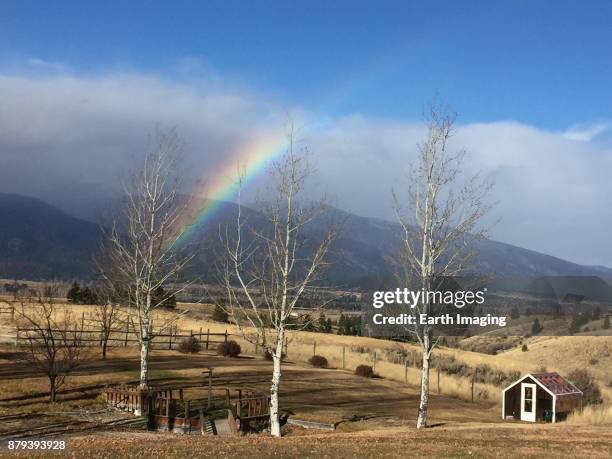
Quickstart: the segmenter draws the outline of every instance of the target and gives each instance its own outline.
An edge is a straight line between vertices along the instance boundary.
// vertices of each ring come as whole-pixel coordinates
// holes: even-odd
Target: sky
[[[453,145],[470,151],[468,170],[492,172],[496,181],[493,238],[585,264],[612,265],[612,244],[607,243],[612,217],[610,210],[612,159],[612,35],[609,22],[612,12],[611,2],[519,1],[410,2],[308,1],[50,2],[2,1],[0,13],[0,190],[46,197],[108,193],[117,189],[118,177],[143,152],[156,126],[175,126],[185,143],[186,163],[194,179],[208,180],[263,138],[278,137],[289,114],[305,126],[303,140],[316,159],[318,187],[335,196],[339,207],[364,215],[392,219],[390,188],[400,185],[424,130],[420,119],[424,106],[436,95],[460,114]]]

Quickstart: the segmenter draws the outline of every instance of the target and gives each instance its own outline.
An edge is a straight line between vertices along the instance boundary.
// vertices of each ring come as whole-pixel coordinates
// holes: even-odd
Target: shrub
[[[223,308],[221,305],[217,304],[214,309],[213,312],[212,316],[212,320],[219,322],[226,323],[228,320],[228,314]]]
[[[194,336],[190,336],[181,340],[178,348],[179,352],[184,353],[189,353],[191,354],[199,352],[201,350],[201,346],[198,340]]]
[[[527,344],[523,344],[521,348],[522,352],[526,352],[528,351],[528,347]]]
[[[590,373],[586,370],[582,369],[572,371],[568,376],[567,379],[572,382],[575,386],[583,392],[583,402],[588,405],[601,404],[602,400],[601,393],[599,387]]]
[[[263,357],[264,355],[265,360],[269,361],[273,361],[273,358],[271,353],[266,349],[264,352]],[[284,352],[281,356],[281,361],[285,359],[286,355]]]
[[[356,367],[355,371],[355,375],[369,378],[373,378],[375,375],[372,366],[366,365],[360,365]]]
[[[226,342],[220,343],[217,347],[217,354],[228,357],[237,357],[241,352],[241,346],[235,341],[231,340]]]
[[[488,400],[489,398],[489,394],[487,390],[484,388],[480,387],[475,389],[475,398],[481,400]]]
[[[322,356],[318,355],[313,355],[308,361],[311,366],[318,368],[327,368],[328,366],[328,362],[326,358]]]
[[[363,354],[372,352],[372,350],[368,347],[363,346],[359,345],[351,345],[350,347],[350,351],[353,352]]]
[[[396,364],[403,364],[408,355],[408,352],[400,346],[393,348],[384,350],[385,359],[390,362]]]

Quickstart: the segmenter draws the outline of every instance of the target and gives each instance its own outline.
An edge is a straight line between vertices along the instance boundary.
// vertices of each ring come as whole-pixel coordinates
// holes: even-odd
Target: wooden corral
[[[535,374],[527,374],[507,387],[502,392],[502,419],[514,419],[529,422],[535,422],[539,421],[554,422],[564,419],[571,411],[581,408],[583,393],[571,383],[556,373],[539,373]]]
[[[269,396],[258,393],[251,389],[214,386],[212,382],[213,369],[209,368],[202,373],[202,384],[194,386],[183,386],[143,389],[138,386],[129,386],[125,385],[105,388],[104,393],[109,406],[141,416],[147,416],[149,430],[168,431],[189,434],[195,433],[204,434],[229,434],[261,428],[267,424],[269,416]],[[199,396],[205,387],[204,397]]]

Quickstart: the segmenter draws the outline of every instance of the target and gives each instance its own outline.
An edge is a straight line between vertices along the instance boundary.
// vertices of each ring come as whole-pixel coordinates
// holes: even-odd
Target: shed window
[[[524,411],[527,412],[532,412],[533,394],[532,388],[530,387],[525,387],[524,398]]]

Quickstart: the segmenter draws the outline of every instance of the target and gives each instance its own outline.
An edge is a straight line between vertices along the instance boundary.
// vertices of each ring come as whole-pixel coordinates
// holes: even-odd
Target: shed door
[[[521,421],[535,422],[536,418],[536,384],[522,383],[521,388]]]

